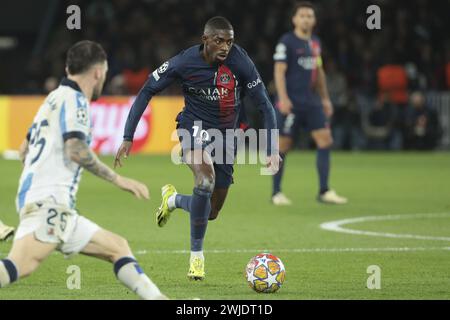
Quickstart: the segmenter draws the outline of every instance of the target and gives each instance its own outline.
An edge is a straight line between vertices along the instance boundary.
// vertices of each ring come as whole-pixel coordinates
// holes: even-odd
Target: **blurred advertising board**
[[[160,154],[168,154],[177,142],[171,140],[171,136],[176,127],[175,118],[184,105],[183,97],[166,97],[162,96],[153,98],[142,117],[135,134],[133,148],[133,153]],[[92,139],[91,147],[99,154],[114,154],[122,141],[123,131],[127,116],[135,97],[117,96],[105,96],[96,101],[91,103]],[[0,96],[0,152],[7,150],[13,150],[18,149],[32,123],[34,115],[45,98],[44,96]]]

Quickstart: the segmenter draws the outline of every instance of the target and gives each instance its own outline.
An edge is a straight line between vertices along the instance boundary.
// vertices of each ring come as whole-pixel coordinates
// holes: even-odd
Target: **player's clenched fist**
[[[133,194],[139,199],[149,199],[149,191],[146,185],[135,180],[118,175],[117,175],[114,181],[113,182],[120,188]]]
[[[278,172],[280,165],[281,162],[283,161],[279,154],[277,153],[278,154],[273,154],[268,157],[268,161],[267,166],[272,173],[275,174]]]
[[[118,164],[121,168],[122,166],[121,159],[122,157],[127,158],[132,148],[132,141],[123,141],[117,152],[114,162],[114,168],[116,168]]]

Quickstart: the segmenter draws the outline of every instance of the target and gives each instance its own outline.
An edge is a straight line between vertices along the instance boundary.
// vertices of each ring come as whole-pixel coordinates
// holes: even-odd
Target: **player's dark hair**
[[[309,8],[315,11],[315,7],[314,6],[311,2],[307,1],[299,1],[301,2],[296,2],[293,7],[292,14],[292,16],[295,16],[298,10],[302,8]]]
[[[66,60],[66,66],[68,70],[69,74],[74,75],[82,73],[88,70],[94,64],[103,62],[107,60],[107,55],[102,46],[98,43],[91,41],[87,40],[83,40],[76,43],[68,50]]]
[[[224,17],[220,16],[217,16],[210,18],[206,23],[204,27],[205,33],[208,29],[213,30],[233,30],[233,27],[229,20]]]

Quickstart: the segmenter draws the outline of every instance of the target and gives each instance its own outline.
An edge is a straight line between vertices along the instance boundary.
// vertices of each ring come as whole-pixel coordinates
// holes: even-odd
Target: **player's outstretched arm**
[[[263,115],[264,117],[265,127],[267,130],[267,152],[268,158],[267,165],[270,171],[274,175],[279,169],[279,164],[282,160],[278,151],[278,141],[277,143],[278,135],[274,138],[272,135],[273,130],[277,130],[275,111],[273,106],[269,98],[267,91],[255,66],[248,56],[246,56],[247,63],[247,67],[244,71],[244,78],[247,83],[246,87],[246,91]]]
[[[163,90],[176,80],[178,77],[178,66],[182,53],[172,58],[168,61],[164,63],[156,70],[151,74],[146,82],[139,92],[131,108],[126,121],[124,131],[124,140],[117,153],[114,162],[114,169],[117,165],[122,166],[121,158],[123,157],[127,158],[131,150],[133,138],[140,119],[148,105],[149,102],[154,95]]]
[[[117,166],[122,167],[121,157],[127,158],[132,148],[132,141],[130,141],[124,140],[118,150],[115,157],[114,164],[114,170]]]
[[[137,181],[119,175],[98,159],[96,155],[89,147],[85,141],[78,138],[71,138],[65,141],[65,145],[66,153],[71,160],[75,162],[88,171],[101,178],[112,183],[120,188],[133,194],[140,199],[149,199],[149,192],[147,187],[143,184]]]
[[[286,79],[287,63],[280,61],[276,61],[274,65],[274,78],[277,94],[279,98],[279,104],[280,112],[287,115],[291,112],[293,106],[292,102],[289,97],[287,91],[286,83]]]
[[[260,84],[250,90],[250,95],[254,102],[262,113],[264,117],[265,127],[267,130],[267,151],[268,157],[267,166],[274,175],[279,169],[279,165],[282,160],[279,155],[278,148],[278,143],[272,139],[278,139],[278,136],[274,137],[272,135],[272,131],[277,129],[275,113],[272,103],[271,103],[264,85],[261,80]],[[258,77],[259,80],[259,74]]]

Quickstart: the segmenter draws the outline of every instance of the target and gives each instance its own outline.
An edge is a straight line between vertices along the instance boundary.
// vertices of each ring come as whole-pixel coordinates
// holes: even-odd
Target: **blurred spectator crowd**
[[[425,92],[450,90],[450,36],[449,1],[405,0],[352,1],[348,0],[313,1],[317,8],[318,23],[316,31],[321,38],[329,91],[335,108],[332,124],[336,147],[347,149],[432,149],[437,145],[441,132],[437,113],[426,104]],[[216,1],[212,0],[81,0],[66,2],[61,5],[78,4],[82,10],[81,31],[69,31],[65,26],[67,15],[57,15],[50,30],[44,50],[27,61],[20,91],[12,93],[44,94],[55,88],[64,72],[65,51],[77,40],[88,39],[100,41],[108,53],[110,70],[104,93],[113,95],[136,94],[150,72],[184,48],[199,43],[204,23],[213,15],[223,15],[230,19],[235,29],[237,43],[244,47],[255,62],[269,89],[273,95],[272,54],[278,38],[291,28],[291,1],[275,0]],[[366,26],[366,7],[374,3],[381,7],[382,30],[368,30]],[[173,85],[164,94],[180,94],[180,89]]]

